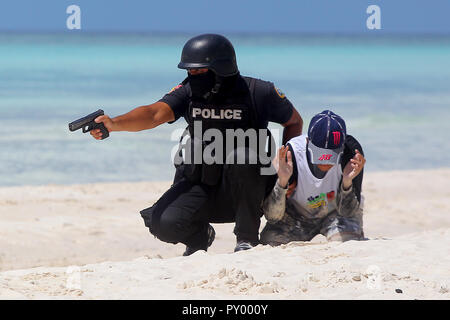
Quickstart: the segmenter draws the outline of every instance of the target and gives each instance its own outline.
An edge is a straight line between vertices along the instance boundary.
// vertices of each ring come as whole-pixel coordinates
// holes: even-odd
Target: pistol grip
[[[107,138],[108,136],[109,138],[109,132],[105,126],[104,126],[103,122],[102,122],[98,124],[98,130],[99,128],[102,134],[102,138],[101,138],[102,140]]]

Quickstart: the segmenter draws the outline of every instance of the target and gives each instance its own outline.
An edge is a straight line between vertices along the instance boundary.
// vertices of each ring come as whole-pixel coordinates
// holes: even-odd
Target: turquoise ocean
[[[193,35],[173,34],[94,34],[73,32],[56,34],[0,33],[0,186],[91,183],[95,182],[172,180],[174,170],[171,160],[171,152],[177,142],[170,138],[174,130],[186,127],[183,118],[171,125],[165,124],[155,129],[136,133],[115,132],[105,141],[97,141],[79,131],[71,133],[68,129],[68,123],[100,108],[111,117],[125,113],[135,107],[153,103],[184,79],[186,72],[177,68],[183,44]],[[367,159],[366,172],[450,167],[450,36],[410,35],[406,36],[280,35],[232,35],[226,35],[235,46],[241,74],[271,81],[286,94],[304,119],[304,133],[312,116],[325,109],[331,109],[346,120],[348,132],[356,137],[362,145]],[[274,123],[271,128],[280,128]]]

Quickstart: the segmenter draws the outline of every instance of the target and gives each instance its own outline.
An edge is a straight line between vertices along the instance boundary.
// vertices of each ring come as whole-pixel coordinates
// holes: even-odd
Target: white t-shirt
[[[291,197],[287,199],[288,205],[293,205],[296,211],[309,218],[322,218],[326,216],[332,211],[337,209],[336,197],[339,189],[339,184],[342,177],[342,172],[341,165],[334,165],[326,174],[322,179],[316,178],[310,170],[307,159],[306,151],[306,134],[292,138],[289,142],[293,149],[298,171],[297,186]]]

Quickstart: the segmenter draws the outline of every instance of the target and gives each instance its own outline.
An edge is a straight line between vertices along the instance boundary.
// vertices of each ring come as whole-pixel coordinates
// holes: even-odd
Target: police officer
[[[178,67],[187,70],[187,78],[156,103],[136,108],[125,114],[114,118],[105,115],[97,118],[95,122],[103,122],[109,132],[116,131],[139,131],[153,128],[164,123],[172,123],[182,117],[186,120],[188,142],[180,145],[180,155],[173,185],[152,207],[142,210],[141,215],[150,232],[162,241],[176,244],[180,242],[186,245],[185,255],[189,255],[199,250],[206,250],[214,240],[215,232],[210,223],[220,223],[235,222],[234,232],[237,238],[236,251],[249,249],[259,243],[258,233],[262,214],[261,207],[264,197],[270,193],[276,181],[276,172],[272,175],[261,174],[263,165],[256,155],[257,161],[251,161],[258,152],[247,143],[239,148],[234,148],[227,154],[224,145],[231,141],[228,132],[233,132],[253,130],[267,130],[268,122],[275,122],[284,126],[283,142],[301,134],[303,122],[301,117],[283,93],[270,82],[239,75],[234,48],[229,40],[222,35],[212,34],[203,34],[190,39],[184,46]],[[195,157],[197,150],[202,154],[213,139],[207,139],[205,134],[209,129],[224,135],[223,146],[212,152],[213,161],[206,161],[202,156],[200,162]],[[97,139],[101,139],[101,130],[92,130],[91,134]],[[183,153],[181,146],[185,146],[184,158],[180,158]],[[197,127],[200,133],[196,135]],[[243,161],[237,161],[240,156]]]

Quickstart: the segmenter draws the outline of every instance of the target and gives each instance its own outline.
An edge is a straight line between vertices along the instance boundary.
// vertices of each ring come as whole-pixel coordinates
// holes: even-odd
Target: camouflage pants
[[[342,241],[353,240],[362,240],[364,237],[362,226],[362,213],[352,217],[344,217],[339,215],[337,211],[333,211],[325,217],[321,219],[308,219],[303,217],[293,218],[289,214],[285,214],[282,220],[274,223],[268,222],[267,223],[260,235],[260,243],[275,246],[288,243],[292,241],[309,241],[317,235],[322,234],[329,240],[338,240]]]

